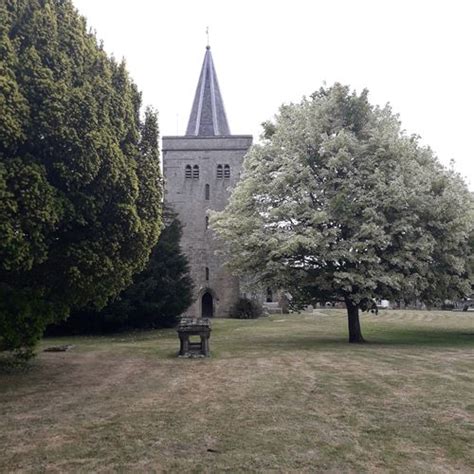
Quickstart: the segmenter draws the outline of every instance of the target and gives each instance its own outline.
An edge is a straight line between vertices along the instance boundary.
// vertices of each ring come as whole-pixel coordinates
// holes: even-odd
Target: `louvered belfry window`
[[[192,175],[193,179],[199,179],[199,167],[198,165],[194,165],[193,167],[193,171]]]
[[[223,169],[222,165],[218,164],[220,165],[217,165],[217,174],[216,172],[217,179],[222,179],[223,177]]]
[[[192,170],[191,165],[186,165],[185,170],[185,178],[188,179],[192,178]]]
[[[229,165],[225,165],[224,168],[224,178],[226,179],[230,178],[230,167]]]

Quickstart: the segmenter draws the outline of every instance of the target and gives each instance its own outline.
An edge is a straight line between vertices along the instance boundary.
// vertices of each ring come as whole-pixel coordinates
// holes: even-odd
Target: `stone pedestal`
[[[203,318],[194,319],[192,318],[182,318],[177,330],[180,341],[179,357],[209,357],[210,355],[209,341],[211,330],[211,324],[209,319]],[[191,336],[199,336],[200,340],[199,342],[192,342],[190,339]]]

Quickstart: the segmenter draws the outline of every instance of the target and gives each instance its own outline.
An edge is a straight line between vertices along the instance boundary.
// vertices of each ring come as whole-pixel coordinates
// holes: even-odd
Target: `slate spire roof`
[[[217,78],[209,45],[207,45],[206,51],[192,108],[187,128],[186,135],[197,136],[211,136],[230,135],[230,132]]]

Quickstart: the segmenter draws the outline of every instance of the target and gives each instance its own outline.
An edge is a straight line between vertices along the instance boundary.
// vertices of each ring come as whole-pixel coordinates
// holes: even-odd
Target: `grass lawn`
[[[280,472],[474,472],[474,314],[458,312],[381,311],[378,316],[362,314],[362,330],[370,344],[353,346],[346,343],[346,319],[343,310],[323,310],[309,314],[274,316],[253,321],[214,320],[211,342],[211,359],[177,359],[178,339],[173,330],[100,337],[47,339],[41,347],[71,342],[76,347],[68,353],[41,353],[27,372],[0,376],[0,472],[203,472],[275,471]]]

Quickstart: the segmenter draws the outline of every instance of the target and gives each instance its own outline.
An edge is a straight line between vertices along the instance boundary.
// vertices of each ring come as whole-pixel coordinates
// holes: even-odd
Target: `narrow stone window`
[[[191,165],[186,165],[185,170],[185,178],[188,179],[192,178],[192,170]]]
[[[205,186],[205,200],[209,200],[210,198],[210,186],[211,185],[207,184]]]
[[[207,266],[205,269],[205,277],[206,281],[209,281],[209,269]]]
[[[224,168],[224,178],[226,179],[230,178],[230,167],[229,165],[225,165]]]
[[[198,165],[194,165],[193,167],[193,171],[192,175],[193,179],[199,179],[199,167]]]
[[[216,175],[217,179],[222,179],[223,177],[223,169],[222,165],[218,164],[220,165],[217,165],[217,171]]]
[[[209,218],[207,215],[205,218],[205,225],[206,231],[209,227]]]

